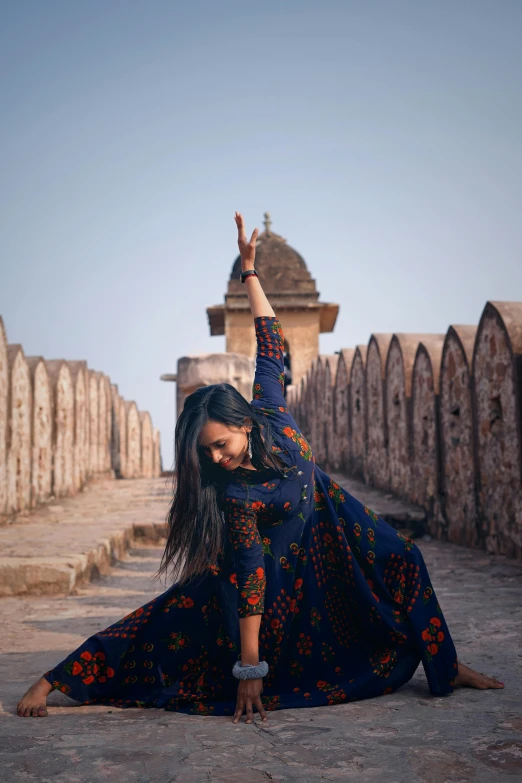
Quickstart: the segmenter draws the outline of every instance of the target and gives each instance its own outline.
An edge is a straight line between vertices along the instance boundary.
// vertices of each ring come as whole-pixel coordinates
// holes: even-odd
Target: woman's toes
[[[481,674],[479,682],[480,682],[480,686],[484,689],[495,688],[501,684],[495,678],[485,675]]]

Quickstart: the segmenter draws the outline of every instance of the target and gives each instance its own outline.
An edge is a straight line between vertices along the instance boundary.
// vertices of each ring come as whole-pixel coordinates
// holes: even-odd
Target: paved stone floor
[[[522,781],[522,567],[515,563],[451,545],[424,540],[419,542],[462,661],[506,682],[506,690],[483,692],[461,689],[445,699],[431,697],[421,669],[403,689],[386,697],[340,706],[271,712],[269,725],[234,726],[228,718],[187,716],[153,710],[126,710],[79,706],[61,694],[52,693],[48,719],[19,719],[15,712],[17,700],[29,683],[87,637],[163,590],[152,578],[162,550],[154,546],[133,549],[98,581],[79,587],[68,597],[39,596],[3,598],[0,602],[0,745],[1,749],[0,778],[4,781],[35,781],[59,783],[97,783],[101,781],[125,781],[129,783],[175,783],[289,781],[355,780],[370,783],[490,783],[494,781]]]

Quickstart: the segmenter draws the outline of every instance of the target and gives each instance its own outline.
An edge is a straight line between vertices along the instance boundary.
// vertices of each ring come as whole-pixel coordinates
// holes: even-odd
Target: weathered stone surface
[[[522,352],[522,303],[487,303],[479,328],[468,326],[452,326],[446,335],[400,334],[371,336],[368,348],[344,349],[340,352],[332,398],[326,376],[331,380],[330,359],[322,356],[313,361],[297,390],[290,392],[287,400],[301,428],[312,444],[318,462],[330,470],[341,468],[353,476],[420,505],[428,512],[430,533],[441,538],[522,558]]]
[[[360,345],[356,347],[352,363],[350,377],[350,424],[351,442],[349,450],[348,467],[348,473],[356,478],[363,478],[366,454],[367,408],[365,390],[366,386],[365,377],[365,366],[367,350],[366,346]]]
[[[83,361],[71,361],[67,363],[71,376],[74,395],[74,423],[73,486],[75,492],[80,490],[84,485],[87,479],[87,467],[89,442],[88,437],[88,411],[87,364]]]
[[[126,439],[127,445],[126,464],[124,478],[136,478],[140,476],[141,472],[141,428],[139,414],[136,403],[132,401],[125,402],[126,420]]]
[[[110,388],[110,381],[108,377],[102,373],[98,373],[98,397],[99,457],[99,472],[106,474],[110,472],[111,468],[111,449],[110,444],[112,417],[111,413],[112,403]]]
[[[311,373],[311,392],[309,403],[308,419],[310,423],[310,439],[314,446],[314,450],[317,461],[321,464],[324,464],[325,456],[325,434],[324,430],[325,424],[324,398],[325,392],[325,362],[323,358],[319,356],[312,362]]]
[[[161,479],[145,479],[129,482],[113,482],[106,478],[86,487],[80,495],[38,508],[21,521],[0,529],[0,596],[23,594],[68,594],[80,583],[107,571],[114,559],[123,555],[134,536],[134,524],[140,525],[139,538],[148,538],[147,528],[142,526],[145,518],[150,528],[151,539],[157,541],[163,528],[170,495]]]
[[[88,370],[88,379],[89,400],[88,404],[89,418],[89,475],[92,476],[100,472],[99,467],[99,449],[100,445],[99,436],[99,403],[98,374],[93,370]]]
[[[16,702],[29,683],[91,635],[146,602],[165,588],[152,580],[162,549],[141,546],[126,554],[96,582],[78,586],[70,596],[21,596],[2,599],[2,632],[0,639],[0,762],[3,780],[9,783],[22,779],[82,783],[105,783],[107,779],[156,783],[194,783],[256,780],[313,783],[326,780],[371,783],[489,783],[522,779],[520,769],[521,638],[522,610],[519,599],[522,582],[521,566],[501,556],[490,556],[438,541],[420,541],[421,548],[462,662],[497,676],[507,684],[504,691],[478,691],[459,689],[445,699],[430,696],[422,668],[405,687],[388,696],[339,706],[271,712],[268,725],[233,725],[229,718],[188,716],[156,710],[119,710],[101,705],[81,706],[56,692],[51,695],[48,719],[19,719],[15,714]],[[68,509],[90,498],[92,521],[108,504],[123,509],[138,502],[137,516],[150,519],[161,511],[156,482],[104,482],[88,487],[81,496],[63,501]],[[90,526],[86,517],[75,527],[77,533]],[[108,492],[94,501],[93,492],[106,487]],[[132,499],[124,494],[134,487],[141,489]],[[112,492],[124,493],[116,500]]]
[[[153,477],[159,477],[162,471],[161,445],[160,430],[154,427],[153,432]]]
[[[237,353],[215,353],[181,357],[178,361],[177,368],[177,385],[176,396],[178,417],[182,410],[186,397],[199,388],[219,383],[227,383],[233,386],[248,400],[252,400],[252,386],[254,375],[255,364],[253,359],[246,355]]]
[[[479,513],[482,524],[482,534],[489,550],[522,557],[522,395],[520,391],[522,387],[522,303],[487,302],[479,324],[473,358],[473,384],[475,399],[477,449],[479,472]]]
[[[384,383],[386,367],[386,359],[391,340],[392,334],[373,334],[370,338],[367,353],[365,381],[365,387],[367,410],[367,450],[365,466],[365,481],[381,489],[388,490],[390,485],[388,447],[388,437],[384,396]]]
[[[411,750],[409,756],[409,762],[413,772],[425,783],[466,783],[473,780],[476,775],[476,769],[466,758],[454,751],[437,747],[424,747]]]
[[[481,744],[475,751],[475,756],[484,764],[494,770],[505,774],[516,775],[522,780],[522,742],[512,741],[506,741],[487,744]]]
[[[325,412],[323,425],[325,446],[324,447],[324,463],[327,467],[332,466],[335,460],[336,446],[335,421],[335,383],[339,358],[339,354],[325,355],[321,358],[324,362],[324,408]]]
[[[386,416],[388,431],[388,447],[390,471],[390,487],[391,491],[404,497],[410,497],[411,476],[411,380],[414,360],[420,336],[405,334],[394,334],[389,348],[386,365],[385,394]]]
[[[31,490],[31,430],[32,396],[30,371],[21,346],[17,345],[8,345],[7,350],[9,373],[8,396],[8,418],[7,459],[7,513],[12,514],[30,508]]]
[[[6,447],[8,416],[8,397],[9,369],[7,353],[7,340],[2,318],[0,316],[0,521],[7,512],[7,461]]]
[[[121,477],[127,474],[127,451],[132,450],[132,477],[160,475],[159,432],[154,445],[152,423],[149,413],[141,413],[144,424],[142,429],[137,408],[131,413],[132,427],[130,446],[127,437],[127,410],[116,389],[114,402],[109,377],[87,369],[86,361],[45,360],[40,357],[25,358],[21,345],[7,346],[3,323],[0,317],[0,525],[5,525],[15,516],[51,499],[76,494],[92,476],[104,475]],[[117,463],[118,471],[113,466],[113,460]]]
[[[52,391],[45,362],[42,357],[28,357],[27,361],[31,375],[32,387],[32,437],[31,460],[31,508],[48,500],[52,490],[52,414],[53,410],[52,397]]]
[[[152,478],[154,474],[153,469],[153,439],[152,424],[150,416],[148,412],[140,412],[141,436],[141,471],[140,475],[145,478]]]
[[[392,494],[387,494],[358,480],[341,473],[331,472],[330,476],[347,490],[350,494],[359,499],[387,522],[396,528],[415,538],[424,536],[428,533],[427,522],[427,515],[425,510],[409,501]]]
[[[124,477],[127,475],[127,414],[125,402],[123,398],[119,397],[119,410],[118,414],[119,434],[120,471],[121,476]]]
[[[110,441],[111,447],[111,468],[116,478],[122,478],[121,463],[121,454],[122,450],[120,424],[120,412],[121,398],[118,392],[118,386],[111,383],[111,437]]]
[[[434,335],[422,339],[417,349],[412,374],[412,461],[410,498],[413,502],[422,506],[428,511],[431,524],[431,532],[436,533],[437,521],[440,516],[440,460],[439,437],[439,394],[440,368],[444,339],[444,335]]]
[[[74,494],[74,480],[73,475],[74,467],[74,441],[75,427],[74,410],[75,404],[73,384],[70,370],[66,362],[62,360],[45,361],[52,393],[53,413],[53,433],[52,437],[53,449],[53,472],[52,491],[57,498]]]
[[[334,396],[335,440],[332,461],[332,467],[336,470],[348,470],[349,458],[351,446],[350,411],[350,386],[351,368],[355,352],[353,348],[345,348],[340,351],[336,374]]]
[[[471,365],[477,326],[451,326],[446,334],[441,363],[440,392],[440,432],[443,496],[443,516],[439,520],[440,535],[446,534],[449,540],[462,545],[475,546],[478,542],[476,506],[476,493],[475,449],[471,379]]]
[[[505,729],[512,730],[516,732],[522,732],[522,714],[514,714],[516,715],[506,716],[505,720],[498,724],[498,729]]]

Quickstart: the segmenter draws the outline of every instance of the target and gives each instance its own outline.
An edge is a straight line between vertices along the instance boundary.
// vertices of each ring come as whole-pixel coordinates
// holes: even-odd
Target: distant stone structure
[[[218,383],[228,383],[232,385],[246,398],[250,401],[252,397],[252,386],[254,375],[254,360],[244,355],[233,353],[218,353],[216,354],[206,354],[182,357],[178,362],[177,385],[177,407],[178,415],[182,411],[186,397],[198,388]]]
[[[319,353],[319,333],[333,332],[339,308],[337,304],[319,302],[319,293],[303,258],[287,244],[285,239],[272,231],[269,213],[265,213],[264,230],[258,237],[255,266],[264,290],[282,324],[285,336],[285,352],[291,365],[292,385],[298,385]],[[255,357],[255,335],[245,285],[240,282],[241,261],[239,255],[233,264],[224,304],[212,306],[207,309],[211,335],[226,335],[226,351]]]
[[[8,345],[3,322],[0,317],[0,525],[14,515],[31,509],[55,497],[75,495],[93,477],[151,477],[160,475],[161,465],[159,431],[153,430],[149,413],[139,413],[135,403],[125,403],[105,375],[88,369],[85,361],[45,360],[41,357],[26,357],[21,345]]]
[[[285,335],[285,372],[289,388],[300,383],[319,354],[319,333],[334,331],[339,305],[320,302],[318,291],[302,257],[286,243],[285,239],[271,231],[270,213],[265,213],[264,230],[258,238],[255,267],[266,294],[281,321]],[[221,383],[230,383],[250,402],[252,395],[252,384],[255,367],[255,332],[245,286],[240,280],[241,263],[239,255],[233,265],[224,304],[207,308],[211,335],[226,335],[226,352],[181,357],[178,361],[177,373],[161,375],[161,380],[177,382],[176,399],[177,417],[182,412],[186,397],[200,387]]]
[[[368,345],[340,350],[333,390],[332,424],[324,426],[322,414],[318,414],[318,399],[330,410],[331,357],[318,357],[299,386],[289,390],[288,403],[303,431],[310,438],[319,462],[416,503],[425,508],[432,533],[437,537],[522,559],[522,303],[488,302],[477,326],[450,326],[446,335],[401,334],[371,335]]]

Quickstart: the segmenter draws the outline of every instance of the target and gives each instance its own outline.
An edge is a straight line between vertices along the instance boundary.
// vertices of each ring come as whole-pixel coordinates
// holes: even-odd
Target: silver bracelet
[[[262,661],[258,664],[254,666],[249,664],[244,665],[238,660],[234,665],[232,673],[235,678],[241,680],[262,678],[266,676],[269,670],[268,665],[266,661]]]

